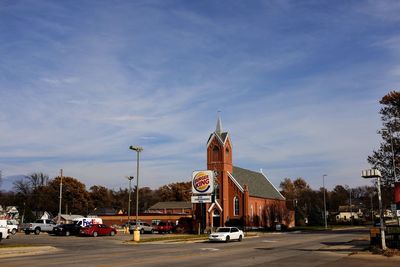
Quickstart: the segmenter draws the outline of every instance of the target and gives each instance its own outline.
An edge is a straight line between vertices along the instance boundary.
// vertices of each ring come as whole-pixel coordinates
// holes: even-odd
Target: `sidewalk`
[[[60,249],[50,246],[24,246],[22,247],[17,247],[1,248],[0,251],[0,258],[14,257],[19,256],[25,256],[36,255],[55,252],[60,250]]]

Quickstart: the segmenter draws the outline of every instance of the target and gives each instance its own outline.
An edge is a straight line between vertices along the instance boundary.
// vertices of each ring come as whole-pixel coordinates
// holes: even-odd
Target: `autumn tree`
[[[157,194],[159,195],[161,201],[190,201],[191,191],[191,182],[180,182],[176,183],[172,183],[161,187],[157,190]]]
[[[303,178],[298,178],[293,181],[287,178],[280,184],[281,192],[287,200],[287,206],[292,208],[295,212],[296,225],[303,225],[307,221],[309,225],[318,225],[322,224],[323,212],[323,202],[319,192],[314,191],[311,188]]]
[[[86,214],[88,209],[89,194],[86,190],[86,186],[82,183],[76,179],[72,177],[63,177],[62,184],[63,182],[62,205],[62,213],[75,214]],[[51,207],[49,207],[50,211],[57,215],[58,211],[58,204],[60,180],[60,177],[56,177],[48,183],[48,201],[52,203]]]
[[[373,166],[371,167],[381,171],[382,175],[383,187],[382,185],[383,197],[382,195],[384,206],[386,206],[393,201],[393,186],[395,182],[395,171],[392,165],[398,166],[399,162],[400,142],[400,92],[396,91],[392,91],[385,95],[379,102],[382,106],[379,113],[381,115],[382,127],[378,132],[382,136],[382,141],[378,150],[374,150],[367,160]],[[397,178],[399,174],[399,169],[396,168]]]
[[[95,186],[90,187],[89,193],[89,197],[88,210],[90,210],[101,207],[113,207],[113,200],[114,196],[112,191],[107,188],[103,186],[97,185],[93,185]]]

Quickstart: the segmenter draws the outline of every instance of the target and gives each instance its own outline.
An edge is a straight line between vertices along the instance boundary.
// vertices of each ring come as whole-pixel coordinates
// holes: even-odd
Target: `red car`
[[[87,227],[82,227],[80,231],[80,235],[91,236],[96,237],[102,235],[107,235],[114,236],[117,232],[115,228],[107,226],[108,225],[102,224],[94,224]]]
[[[155,226],[154,230],[161,234],[162,233],[171,233],[175,230],[175,226],[174,225],[172,222],[161,222],[156,226]]]

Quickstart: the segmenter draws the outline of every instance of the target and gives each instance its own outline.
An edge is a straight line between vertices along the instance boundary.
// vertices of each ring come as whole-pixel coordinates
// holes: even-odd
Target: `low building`
[[[350,205],[352,206],[346,205],[342,205],[344,206],[339,206],[338,214],[336,216],[336,221],[340,223],[343,222],[351,222],[352,220],[355,221],[363,219],[364,216],[363,213],[359,207],[355,205]]]
[[[179,201],[181,202],[176,201],[172,201],[170,202],[159,202],[152,206],[148,209],[148,213],[172,214],[192,214],[192,204],[191,202],[187,202]]]

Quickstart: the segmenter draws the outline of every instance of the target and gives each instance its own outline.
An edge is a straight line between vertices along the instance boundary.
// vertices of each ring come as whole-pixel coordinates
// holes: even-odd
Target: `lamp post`
[[[62,185],[63,173],[63,169],[60,169],[60,182],[59,199],[59,208],[57,224],[60,224],[61,220],[61,213],[62,197]]]
[[[380,223],[381,241],[381,245],[383,250],[386,250],[385,234],[384,227],[383,212],[382,208],[381,189],[381,174],[379,170],[373,169],[368,169],[370,170],[366,170],[362,171],[362,175],[360,175],[364,178],[377,178],[378,195],[379,205]]]
[[[135,178],[133,176],[130,176],[126,178],[129,180],[129,187],[128,200],[129,198],[128,203],[128,228],[130,225],[130,213],[131,197],[131,180]]]
[[[325,177],[328,175],[324,174],[323,177],[323,191],[324,207],[324,217],[325,229],[327,229],[327,221],[326,206],[326,201],[325,190],[326,192],[325,187]]]
[[[138,229],[138,214],[139,204],[138,206],[139,200],[139,162],[140,152],[144,151],[143,150],[143,148],[138,146],[130,146],[129,148],[137,152],[137,173],[136,178],[137,176],[136,191],[136,229]]]

